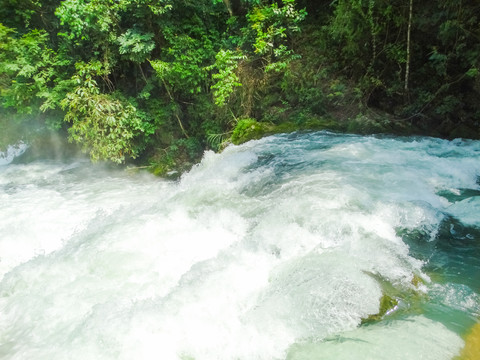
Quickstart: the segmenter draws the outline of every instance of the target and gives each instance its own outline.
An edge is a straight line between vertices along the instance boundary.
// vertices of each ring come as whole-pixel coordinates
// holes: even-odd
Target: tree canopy
[[[78,143],[95,160],[108,160],[119,163],[136,160],[151,165],[155,172],[164,173],[181,163],[192,163],[206,148],[219,149],[223,141],[231,137],[236,126],[257,123],[264,129],[290,124],[299,128],[309,128],[321,124],[340,129],[342,119],[355,118],[373,109],[387,112],[398,124],[409,123],[431,135],[479,137],[480,96],[480,3],[461,0],[434,2],[367,0],[314,1],[310,0],[63,0],[0,0],[0,129],[22,122],[65,131],[71,141]],[[357,130],[354,122],[342,130]],[[393,133],[402,127],[391,127]]]

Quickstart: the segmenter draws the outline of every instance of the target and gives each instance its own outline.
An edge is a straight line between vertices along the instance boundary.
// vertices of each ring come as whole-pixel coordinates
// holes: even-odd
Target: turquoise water
[[[66,162],[47,160],[24,163],[6,153],[0,167],[0,359],[392,359],[452,359],[463,347],[462,335],[480,318],[480,141],[450,141],[428,138],[366,137],[322,132],[273,136],[239,146],[229,146],[222,154],[206,153],[201,163],[177,181],[163,181],[147,174],[108,169],[79,158]],[[364,321],[371,315],[377,314],[384,294],[397,301],[380,320]]]

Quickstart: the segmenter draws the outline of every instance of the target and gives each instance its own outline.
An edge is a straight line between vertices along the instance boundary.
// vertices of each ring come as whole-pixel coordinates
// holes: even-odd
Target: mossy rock
[[[385,315],[387,315],[395,311],[399,304],[399,302],[397,299],[390,296],[386,294],[385,294],[381,297],[380,301],[380,305],[378,314],[373,314],[364,319],[362,319],[362,324],[367,324],[373,322],[379,321],[383,319]]]
[[[465,339],[465,345],[459,357],[455,358],[455,360],[478,360],[480,356],[480,323],[476,323],[468,334]]]
[[[157,176],[158,176],[170,179],[176,179],[183,173],[190,170],[194,164],[199,162],[203,153],[201,148],[195,138],[190,138],[188,139],[179,139],[168,147],[164,149],[156,149],[158,150],[147,159],[149,164],[148,168],[150,172]]]
[[[315,130],[319,131],[320,130],[341,131],[345,131],[346,127],[338,121],[336,121],[332,119],[320,117],[312,117],[311,119],[307,120],[307,121],[304,126],[303,126],[305,130]]]
[[[261,138],[267,135],[273,134],[275,126],[271,124],[263,123],[259,122],[252,118],[246,118],[238,121],[236,126],[233,131],[231,138],[232,143],[236,145],[244,143],[251,140],[256,140]]]
[[[414,274],[412,279],[411,282],[413,286],[414,284],[415,288],[418,288],[420,286],[425,284],[424,280],[419,276],[416,274]]]
[[[247,118],[239,120],[231,136],[230,140],[233,144],[238,145],[251,140],[256,140],[265,136],[282,133],[290,133],[296,131],[315,130],[317,131],[322,130],[341,131],[346,130],[340,123],[334,120],[320,117],[311,117],[306,122],[298,123],[291,121],[285,121],[278,124],[263,122],[259,122],[252,118]]]
[[[387,120],[383,122],[376,120],[372,119],[366,116],[359,116],[355,118],[350,120],[349,120],[346,128],[347,132],[357,134],[365,135],[370,134],[375,134],[386,133],[393,132]]]
[[[292,122],[285,122],[276,126],[274,130],[276,134],[277,133],[289,133],[300,130],[299,129],[298,126]]]

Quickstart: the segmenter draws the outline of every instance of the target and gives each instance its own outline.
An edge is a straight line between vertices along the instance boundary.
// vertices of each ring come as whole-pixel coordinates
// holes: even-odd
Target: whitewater
[[[385,359],[454,359],[464,346],[463,336],[480,318],[480,142],[458,139],[451,141],[422,137],[362,136],[315,132],[272,136],[238,146],[230,145],[220,154],[207,151],[200,163],[176,180],[159,179],[149,174],[92,163],[81,157],[64,160],[46,159],[27,162],[21,160],[22,146],[14,147],[0,155],[0,359],[95,359],[230,360]],[[368,321],[369,316],[379,313],[384,294],[395,300],[395,304],[377,319]]]

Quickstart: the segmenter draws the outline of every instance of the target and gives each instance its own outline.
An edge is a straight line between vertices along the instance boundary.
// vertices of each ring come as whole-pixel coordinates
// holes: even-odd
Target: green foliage
[[[253,47],[256,54],[261,55],[266,62],[265,71],[280,71],[285,70],[288,62],[292,59],[296,58],[294,51],[288,45],[289,37],[293,34],[300,31],[300,24],[306,17],[306,10],[297,10],[295,7],[295,0],[282,0],[282,7],[276,1],[269,5],[256,6],[249,12],[247,16],[249,28],[254,34],[254,39]]]
[[[101,94],[94,76],[100,74],[104,71],[98,63],[89,64],[77,63],[77,72],[73,78],[78,85],[73,92],[68,93],[61,103],[62,107],[66,110],[65,121],[70,122],[71,126],[69,130],[70,139],[82,145],[83,150],[89,153],[93,161],[104,160],[110,160],[116,163],[121,163],[125,161],[126,156],[134,158],[138,155],[135,145],[135,137],[144,131],[140,117],[137,115],[136,108],[129,103],[119,94]]]
[[[231,133],[227,132],[228,133],[211,133],[207,134],[207,143],[212,150],[213,148],[216,152],[217,151],[225,147],[230,137]]]
[[[300,32],[300,24],[306,16],[305,10],[298,10],[294,0],[285,1],[257,1],[249,2],[249,9],[245,18],[233,17],[227,22],[230,35],[226,43],[229,49],[222,48],[216,55],[216,62],[206,69],[217,71],[212,74],[213,85],[211,87],[215,104],[221,108],[227,104],[233,118],[253,116],[260,119],[265,118],[264,113],[273,105],[284,100],[284,94],[279,94],[281,85],[279,81],[288,73],[289,64],[301,57],[293,50],[292,43],[293,37]]]
[[[480,75],[480,71],[476,68],[473,67],[469,69],[465,74],[468,78],[475,78]]]
[[[136,24],[141,24],[152,20],[157,16],[162,16],[172,10],[172,0],[121,0],[117,1],[103,0],[65,0],[56,8],[55,13],[64,27],[65,31],[61,34],[78,45],[85,40],[94,40],[93,47],[103,46],[107,42],[114,43],[120,35],[118,32],[124,24],[131,24],[131,27]]]
[[[0,24],[0,44],[2,51],[0,55],[0,82],[2,97],[2,106],[13,108],[20,114],[32,114],[57,109],[61,100],[72,86],[72,82],[63,77],[63,70],[68,67],[69,61],[51,49],[48,44],[48,34],[42,30],[33,30],[20,37],[15,37],[15,31]],[[58,123],[51,125],[58,128]]]
[[[404,43],[399,43],[399,34],[394,28],[400,29],[406,26],[407,19],[403,12],[404,6],[401,1],[387,2],[380,2],[372,0],[357,0],[353,1],[341,0],[335,4],[334,11],[329,23],[325,28],[328,35],[327,39],[331,42],[330,47],[335,50],[332,55],[336,57],[335,66],[344,69],[345,75],[355,78],[360,84],[359,90],[367,99],[374,90],[383,86],[384,82],[378,76],[377,68],[385,67],[387,63],[391,65],[391,74],[396,76],[395,81],[401,85],[403,80],[398,74],[398,68],[403,75],[403,68],[406,61],[406,47]]]
[[[82,0],[64,0],[55,12],[56,16],[60,19],[60,24],[65,26],[69,30],[61,34],[71,40],[92,40],[99,41],[103,38],[108,37],[109,32],[112,32],[114,27],[119,22],[117,11],[118,5],[111,8],[109,2],[105,0],[94,1]]]
[[[189,98],[193,95],[198,94],[204,91],[207,85],[207,81],[208,73],[205,66],[214,55],[214,48],[208,30],[196,23],[191,26],[185,26],[188,33],[178,34],[171,27],[164,28],[164,35],[169,45],[164,51],[163,59],[149,61],[156,72],[157,77],[161,80],[167,91],[172,98],[177,98],[182,96]]]
[[[120,54],[124,55],[127,59],[136,63],[141,63],[147,60],[151,52],[155,48],[155,44],[152,39],[154,35],[151,33],[142,33],[136,29],[130,29],[118,37],[118,42],[120,46],[119,51]]]
[[[240,144],[246,142],[250,140],[259,139],[269,133],[273,133],[271,131],[273,127],[265,123],[258,122],[252,118],[246,118],[238,121],[238,122],[233,131],[231,138],[232,144]]]
[[[219,72],[213,74],[212,78],[217,81],[211,87],[213,93],[215,104],[219,106],[223,106],[227,103],[230,96],[234,91],[235,86],[236,87],[242,86],[236,73],[235,72],[238,67],[238,61],[246,59],[245,55],[238,51],[225,50],[221,49],[216,55],[216,60],[215,64],[207,68],[208,70],[215,69]]]
[[[160,149],[151,159],[150,165],[150,169],[155,175],[176,178],[184,171],[189,170],[194,163],[199,161],[202,154],[202,147],[197,139],[193,138],[181,139],[174,141],[171,145],[164,149]]]
[[[21,35],[35,29],[53,29],[57,24],[57,20],[54,15],[54,10],[61,3],[57,0],[0,0],[0,20],[5,26],[15,28]]]
[[[325,28],[327,32],[333,59],[333,69],[341,69],[343,74],[355,80],[357,84],[357,92],[365,105],[379,107],[405,118],[435,117],[439,116],[446,118],[472,117],[465,112],[476,107],[471,96],[459,96],[460,93],[478,93],[472,80],[477,77],[478,60],[480,58],[479,29],[473,25],[478,23],[478,5],[453,0],[444,2],[414,3],[412,20],[409,19],[408,2],[397,0],[389,2],[382,2],[370,0],[340,0],[334,3],[333,14]],[[409,49],[407,41],[407,31],[410,26],[412,34],[412,43]]]
[[[141,122],[135,113],[136,109],[129,104],[111,95],[91,93],[84,88],[77,88],[76,92],[67,94],[68,105],[64,104],[67,111],[65,116],[65,120],[72,123],[69,132],[71,140],[81,144],[84,151],[89,153],[93,161],[104,160],[110,160],[117,163],[125,162],[125,155],[134,158],[138,155],[134,145],[134,139],[137,134],[142,131]]]
[[[341,0],[331,1],[293,0],[206,0],[188,1],[158,0],[43,0],[0,0],[0,102],[5,119],[26,118],[21,129],[45,125],[59,129],[70,128],[70,139],[80,144],[96,160],[105,159],[120,163],[135,158],[148,164],[152,156],[169,171],[178,168],[181,161],[191,162],[205,146],[219,151],[229,137],[237,143],[282,130],[326,127],[357,132],[385,132],[406,127],[373,121],[357,115],[371,108],[380,108],[405,120],[396,124],[417,123],[425,128],[442,127],[436,133],[451,135],[467,133],[463,129],[477,129],[480,118],[480,54],[478,5],[471,2],[448,0],[441,2],[415,2],[411,20],[409,16],[409,1]],[[407,31],[411,27],[412,43],[407,45]]]
[[[174,3],[170,0],[157,1],[149,0],[66,0],[48,8],[50,16],[55,15],[58,20],[43,30],[32,30],[19,38],[13,29],[1,27],[2,47],[9,48],[0,54],[2,94],[3,105],[30,114],[63,110],[64,121],[68,124],[70,139],[78,143],[96,160],[106,159],[119,163],[138,156],[153,146],[169,148],[169,154],[178,154],[174,144],[183,139],[218,149],[230,134],[229,120],[233,114],[201,104],[212,90],[215,104],[221,108],[241,84],[239,65],[244,62],[252,64],[260,58],[263,64],[262,71],[285,70],[288,62],[295,57],[289,43],[291,35],[298,32],[298,25],[305,16],[305,12],[295,10],[295,0],[286,0],[280,3],[255,1],[242,3],[242,11],[251,11],[245,22],[228,21],[222,3],[206,1]],[[244,71],[249,88],[258,80],[248,80],[250,74]],[[235,40],[244,50],[229,48]],[[191,147],[180,143],[181,147],[191,156]],[[30,21],[31,16],[24,12],[22,23]]]

